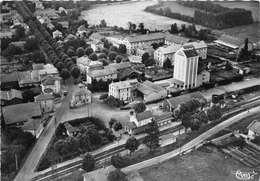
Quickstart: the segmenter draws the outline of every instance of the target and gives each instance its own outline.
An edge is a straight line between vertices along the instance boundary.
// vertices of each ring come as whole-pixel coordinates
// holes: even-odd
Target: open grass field
[[[260,37],[260,33],[259,29],[260,27],[260,23],[252,23],[254,24],[240,26],[232,27],[234,28],[221,29],[221,31],[225,32],[225,33],[236,37],[239,34],[245,34],[256,37]]]
[[[185,155],[176,157],[170,160],[159,165],[148,167],[139,171],[140,174],[145,181],[207,181],[234,181],[238,180],[235,175],[230,172],[239,170],[244,171],[248,171],[253,172],[252,168],[247,167],[243,165],[243,164],[211,147],[203,147],[189,153]],[[258,179],[259,175],[251,181]],[[259,170],[253,170],[258,173],[259,173]]]

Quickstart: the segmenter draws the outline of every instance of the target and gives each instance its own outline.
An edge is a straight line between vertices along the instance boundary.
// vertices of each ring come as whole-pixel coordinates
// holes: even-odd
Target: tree
[[[118,50],[118,48],[116,46],[112,45],[109,50],[111,52],[112,51],[117,52]]]
[[[109,53],[109,50],[107,48],[103,48],[102,47],[101,52],[106,54],[108,57]]]
[[[98,59],[107,59],[107,55],[104,53],[100,53],[98,57]]]
[[[178,33],[179,32],[178,27],[176,23],[175,23],[171,25],[170,33],[173,34]]]
[[[29,58],[31,57],[26,56],[23,60],[23,64],[26,65],[28,65],[29,64],[31,59]]]
[[[81,57],[85,55],[84,49],[80,47],[78,49],[77,47],[76,53],[78,57]]]
[[[90,58],[93,62],[94,61],[98,60],[98,57],[96,53],[91,53],[89,56],[89,60]]]
[[[63,63],[62,62],[58,62],[56,65],[57,70],[60,72],[61,72],[61,70],[65,67]]]
[[[191,122],[191,113],[187,112],[183,114],[182,114],[181,118],[182,124],[185,128],[185,134],[187,130],[189,128],[190,128],[191,123],[190,125]]]
[[[144,103],[142,102],[138,103],[137,103],[133,105],[132,109],[134,109],[135,113],[140,113],[145,111],[146,109],[146,107]]]
[[[117,55],[118,54],[114,51],[110,51],[108,55],[110,61],[114,61]]]
[[[36,38],[28,38],[27,37],[26,42],[24,46],[24,49],[31,52],[37,50],[38,48],[38,43]]]
[[[139,23],[139,26],[138,26],[141,32],[145,31],[144,30],[144,23]]]
[[[71,49],[70,48],[67,52],[67,54],[70,58],[74,56],[75,56],[75,52]]]
[[[160,147],[159,140],[160,142],[159,135],[159,129],[157,124],[154,119],[148,124],[148,129],[146,131],[147,135],[144,139],[143,142],[148,148],[149,146],[150,151],[154,151],[153,150]]]
[[[145,52],[142,56],[142,63],[144,63],[147,59],[148,61],[149,56],[150,57],[149,53]]]
[[[117,170],[111,171],[108,175],[108,179],[107,177],[108,181],[127,181],[125,177],[126,177],[126,174],[119,169],[115,169]]]
[[[131,158],[131,154],[138,149],[139,145],[139,144],[138,140],[134,137],[129,137],[131,138],[127,138],[129,139],[127,140],[125,145],[125,149],[128,149],[130,152],[130,156]]]
[[[54,147],[56,152],[61,156],[61,160],[63,160],[63,156],[65,156],[68,152],[67,148],[67,144],[65,140],[59,139],[59,140],[55,142]]]
[[[121,168],[125,167],[129,164],[129,160],[128,162],[127,157],[123,157],[119,155],[113,155],[111,158],[111,162],[114,167],[117,168]]]
[[[80,72],[80,70],[78,66],[74,66],[71,70],[70,74],[76,79],[79,78]]]
[[[117,55],[115,59],[116,61],[116,63],[121,63],[122,61],[122,57],[119,55]]]
[[[95,167],[95,160],[93,156],[89,153],[85,153],[82,161],[82,165],[81,168],[87,172],[93,171]]]
[[[120,43],[118,50],[118,52],[122,54],[126,54],[127,51],[126,46],[127,45],[121,44]]]
[[[117,121],[113,118],[111,118],[109,122],[109,128],[111,129],[113,126]]]
[[[70,73],[67,69],[63,68],[60,73],[60,75],[64,81],[65,86],[66,85],[65,80],[69,78],[70,78]]]
[[[23,27],[19,26],[17,26],[16,31],[17,36],[20,38],[21,38],[25,36],[25,29]]]
[[[89,138],[89,142],[90,140],[91,145],[100,145],[102,141],[102,138],[100,134],[94,129],[90,129],[92,128],[88,129],[86,132],[86,134]]]
[[[85,50],[85,54],[88,56],[94,52],[94,51],[91,47],[87,47]]]
[[[75,63],[73,61],[69,61],[66,65],[67,69],[70,70],[71,70],[71,68],[75,66]]]
[[[209,119],[207,115],[203,109],[202,111],[201,111],[198,113],[199,119],[202,124],[207,124],[209,120]]]
[[[172,63],[171,61],[168,57],[164,63],[163,62],[163,67],[166,68],[172,68],[172,66],[173,68]]]
[[[58,31],[62,32],[63,30],[63,26],[59,23],[57,23],[55,27]]]
[[[115,131],[118,131],[122,129],[123,127],[121,123],[120,122],[116,122],[113,127]]]
[[[67,149],[69,153],[70,153],[72,158],[73,158],[74,153],[78,151],[79,147],[79,143],[77,139],[71,136],[70,136],[68,137],[67,137],[65,141],[66,141]]]
[[[103,19],[102,21],[101,19],[100,26],[101,27],[106,27],[107,25],[106,21]]]
[[[22,94],[23,99],[27,102],[34,102],[34,93],[31,89],[27,89],[23,91]]]
[[[228,61],[226,61],[225,70],[229,71],[233,69],[232,64]]]
[[[88,151],[91,150],[91,146],[90,143],[89,138],[86,134],[82,134],[80,132],[77,136],[77,139],[79,143],[79,149],[81,152],[82,154],[84,151]]]
[[[192,131],[195,131],[199,129],[201,125],[200,121],[196,118],[192,118],[190,123],[190,127]]]

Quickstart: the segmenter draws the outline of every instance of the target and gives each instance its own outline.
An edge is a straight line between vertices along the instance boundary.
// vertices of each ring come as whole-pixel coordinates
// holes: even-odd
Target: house
[[[187,47],[183,47],[176,52],[175,54],[175,58],[173,78],[182,82],[184,83],[177,84],[179,82],[176,82],[176,86],[178,88],[183,89],[187,89],[192,88],[197,86],[197,79],[198,65],[199,57],[197,53],[193,47],[191,46]]]
[[[154,52],[154,58],[159,66],[163,67],[164,63],[167,59],[170,59],[172,63],[173,66],[174,64],[175,56],[175,52],[177,52],[181,47],[181,45],[177,44],[178,45],[173,45],[161,47],[157,48]]]
[[[18,82],[20,87],[31,87],[35,86],[36,87],[40,86],[40,83],[39,74],[37,70],[30,70],[32,71],[17,72],[17,76]]]
[[[100,41],[94,40],[91,42],[90,41],[91,47],[92,48],[94,52],[100,52],[103,47],[104,49],[104,43]]]
[[[197,76],[197,85],[198,87],[203,85],[203,83],[209,83],[210,79],[210,72],[206,70],[202,70]]]
[[[70,136],[75,136],[81,131],[76,127],[74,127],[67,121],[63,123],[64,128],[65,127],[67,135]]]
[[[16,26],[20,25],[22,23],[18,20],[20,19],[13,19],[13,25]]]
[[[33,119],[41,117],[42,115],[41,109],[39,104],[35,102],[29,102],[31,103],[27,103],[12,105],[1,108],[3,109],[3,113],[2,113],[4,121],[5,126],[11,127],[14,126],[19,127],[23,125],[24,125],[24,123],[31,119]]]
[[[145,70],[146,66],[142,63],[131,63],[132,67],[132,69],[142,72]]]
[[[170,112],[174,112],[172,111],[179,106],[179,104],[187,102],[191,100],[192,99],[202,99],[204,98],[202,94],[201,93],[197,91],[198,92],[194,92],[185,94],[175,97],[169,99],[165,99],[162,104],[162,105],[165,111],[166,110]]]
[[[129,62],[132,63],[142,63],[142,58],[140,56],[130,55],[128,58]]]
[[[39,17],[39,19],[38,19],[41,24],[45,24],[43,23],[47,24],[50,24],[51,22],[50,18],[48,16],[44,15],[44,16]]]
[[[48,18],[56,19],[60,17],[57,13],[56,15],[55,9],[50,9],[51,8],[47,9],[39,9],[34,12],[34,15],[38,17],[45,16],[50,17]]]
[[[1,106],[7,106],[17,104],[23,103],[23,101],[22,92],[18,90],[12,89],[9,91],[1,91]]]
[[[20,88],[19,87],[17,76],[15,73],[11,74],[7,74],[1,73],[1,90],[16,89]]]
[[[128,55],[129,54],[136,54],[136,49],[141,46],[144,45],[150,46],[153,43],[163,43],[165,38],[165,34],[161,32],[157,33],[145,34],[144,35],[130,36],[122,38],[122,40],[120,40],[122,44],[126,45]]]
[[[145,103],[154,101],[162,99],[166,97],[167,97],[167,90],[155,84],[154,83],[147,80],[148,81],[146,81],[142,83],[138,83],[137,86],[137,90],[142,93],[143,97],[143,99]]]
[[[52,30],[56,27],[51,23],[48,23],[46,26],[51,30]]]
[[[259,120],[255,120],[247,127],[248,131],[248,136],[250,139],[254,139],[256,136],[260,136],[260,122]]]
[[[94,79],[98,81],[99,80],[107,81],[108,79],[113,80],[117,79],[118,75],[117,76],[118,72],[115,68],[108,68],[100,70],[95,70],[91,71],[86,75],[87,77],[87,82],[88,84],[92,84],[92,80]]]
[[[185,47],[186,47],[186,48],[190,46],[194,46],[193,47],[197,53],[200,58],[202,59],[206,59],[207,57],[207,44],[203,41],[195,41],[197,42],[192,42],[186,43],[182,46]]]
[[[250,72],[250,68],[242,65],[236,64],[238,65],[232,65],[233,69],[237,70],[239,74],[244,75],[249,73]]]
[[[32,66],[33,70],[37,70],[44,69],[44,64],[42,63],[33,63]]]
[[[60,21],[62,22],[57,22],[62,25],[63,28],[67,28],[68,30],[69,26],[69,22],[67,21]]]
[[[0,35],[1,40],[3,38],[7,38],[5,37],[11,38],[13,34],[12,33],[10,30],[8,31],[2,31],[1,30]]]
[[[118,71],[120,71],[124,69],[130,68],[133,66],[128,62],[123,62],[119,63],[115,63],[109,64],[109,65],[104,67],[105,69],[109,68],[107,69],[113,68],[117,70]]]
[[[137,170],[133,170],[135,171],[128,172],[125,178],[126,178],[126,181],[144,181],[144,179],[142,178]]]
[[[119,99],[124,101],[128,101],[132,99],[134,97],[136,97],[136,92],[135,90],[137,86],[138,81],[136,80],[138,79],[133,79],[135,80],[130,80],[119,82],[111,83],[109,86],[109,96],[112,96]]]
[[[141,56],[145,53],[148,53],[150,57],[153,57],[154,53],[154,50],[152,46],[149,46],[145,44],[144,44],[140,46],[136,49],[136,56],[141,57],[143,57]]]
[[[86,173],[82,175],[83,177],[83,181],[108,181],[108,177],[109,173],[116,170],[116,169],[113,165],[109,165],[109,166],[104,167],[97,170],[96,170],[89,172]]]
[[[59,72],[58,72],[57,68],[50,64],[46,64],[45,66],[44,64],[44,69],[42,69],[38,70],[39,79],[42,80],[44,77],[49,76],[59,76]]]
[[[42,123],[40,119],[31,119],[29,120],[21,127],[23,131],[32,133],[32,136],[33,134],[36,138],[37,140],[44,129],[43,123]]]
[[[38,9],[43,10],[44,8],[44,6],[43,6],[41,1],[35,1],[35,6],[36,4],[35,9],[36,10]]]
[[[92,40],[101,41],[104,37],[105,39],[105,37],[97,33],[93,33],[90,35],[90,39]]]
[[[23,52],[25,50],[24,47],[26,43],[26,41],[18,41],[16,42],[11,42],[10,44],[15,46],[16,47],[22,48],[21,49]]]
[[[61,89],[61,84],[60,86],[61,79],[60,77],[54,76],[47,76],[42,79],[41,88],[42,86],[42,92],[45,93],[60,93]]]
[[[57,30],[53,32],[53,38],[58,37],[62,37],[62,33],[59,31]]]
[[[174,35],[170,34],[168,34],[165,38],[165,44],[167,45],[178,44],[182,45],[186,43],[191,42],[191,41],[190,39],[179,36]]]
[[[142,72],[132,69],[127,68],[129,69],[124,69],[118,72],[118,79],[121,81],[131,79],[135,79],[139,78],[140,75],[141,77]]]
[[[161,147],[164,147],[168,145],[172,144],[176,142],[177,136],[174,135],[170,133],[165,135],[164,135],[160,137],[160,142],[159,143]]]
[[[81,57],[76,59],[76,63],[78,66],[81,72],[81,73],[85,74],[85,73],[89,74],[88,73],[95,70],[99,70],[103,69],[103,63],[99,61],[93,61],[88,58],[89,57],[85,55]]]
[[[219,39],[214,42],[217,43],[217,46],[226,50],[231,51],[237,51],[241,49],[242,48],[244,48],[245,39],[240,38],[238,37],[234,37],[230,35],[224,34],[220,36]],[[253,50],[253,45],[249,40],[248,46],[248,50]]]
[[[80,88],[80,89],[75,91],[72,95],[72,97],[71,104],[75,106],[81,104],[86,104],[91,103],[92,99],[91,100],[92,95],[91,97],[91,92],[87,89],[83,87],[84,88]]]
[[[88,32],[86,27],[84,26],[86,25],[81,25],[77,30],[77,31],[76,35],[79,36],[83,35],[83,33],[87,33]],[[98,41],[100,40],[95,40]]]
[[[34,97],[35,102],[39,103],[40,106],[43,113],[50,112],[52,112],[53,111],[55,107],[54,102],[54,98],[52,94],[48,94],[48,93],[46,94],[41,94]]]

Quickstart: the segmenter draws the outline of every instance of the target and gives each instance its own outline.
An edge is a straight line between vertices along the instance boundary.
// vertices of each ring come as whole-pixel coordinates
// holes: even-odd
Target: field
[[[155,181],[190,181],[225,181],[237,180],[235,175],[230,172],[239,170],[244,171],[248,171],[253,172],[252,168],[247,167],[242,164],[229,156],[221,153],[215,149],[210,147],[203,147],[195,150],[188,154],[178,157],[172,159],[159,165],[148,167],[139,171],[140,175],[142,176],[144,180]],[[252,181],[257,179],[258,176],[251,180]],[[260,171],[255,170],[256,173]]]
[[[177,23],[178,26],[181,26],[181,24],[190,24],[183,21],[172,19],[167,17],[161,16],[146,12],[143,10],[148,6],[153,5],[157,3],[156,1],[142,1],[140,2],[136,2],[125,4],[121,4],[101,6],[97,6],[93,7],[86,11],[82,11],[79,19],[83,19],[87,20],[89,24],[100,24],[100,21],[104,18],[108,26],[115,26],[122,27],[128,29],[127,23],[130,22],[135,23],[138,27],[139,23],[144,23],[144,27],[152,30],[156,29],[161,30],[168,30],[171,24]],[[203,26],[196,26],[198,30]]]
[[[260,37],[259,26],[260,28],[260,23],[252,23],[254,24],[239,26],[235,27],[226,29],[221,29],[221,31],[225,32],[227,34],[232,35],[236,37],[239,34],[245,34],[256,37]]]

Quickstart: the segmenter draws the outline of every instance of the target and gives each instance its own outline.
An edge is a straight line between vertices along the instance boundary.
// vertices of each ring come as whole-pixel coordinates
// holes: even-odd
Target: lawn
[[[144,169],[139,170],[140,175],[142,176],[144,180],[155,181],[184,181],[182,180],[189,181],[196,181],[194,180],[201,181],[226,181],[237,180],[235,175],[230,172],[239,170],[244,171],[253,171],[252,168],[247,167],[242,164],[231,157],[224,154],[211,147],[202,147],[187,154],[182,156],[177,156],[172,159],[159,165],[148,167]]]
[[[247,25],[232,27],[234,28],[222,29],[220,30],[224,32],[225,32],[225,33],[236,37],[239,34],[245,34],[256,37],[259,37],[260,35],[259,29],[260,23],[254,23],[252,24]]]

